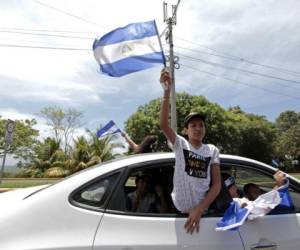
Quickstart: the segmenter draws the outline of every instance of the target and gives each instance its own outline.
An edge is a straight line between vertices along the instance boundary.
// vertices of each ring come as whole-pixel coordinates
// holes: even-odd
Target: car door
[[[215,231],[216,223],[220,219],[220,215],[215,215],[212,213],[203,217],[200,224],[200,233],[186,234],[184,227],[186,216],[176,212],[169,202],[170,209],[166,212],[150,213],[141,213],[128,211],[126,207],[126,197],[130,188],[134,190],[135,186],[134,179],[136,174],[145,171],[153,177],[156,181],[160,178],[163,182],[165,192],[168,196],[172,190],[172,184],[173,164],[163,164],[153,163],[150,165],[140,166],[133,169],[129,168],[127,173],[116,192],[104,214],[100,224],[95,238],[94,245],[95,250],[105,249],[124,250],[151,249],[155,250],[166,249],[202,249],[219,250],[223,249],[240,250],[244,249],[241,239],[238,231],[218,232]]]
[[[300,231],[300,201],[299,184],[291,179],[289,189],[295,208],[292,210],[272,211],[267,215],[252,221],[246,221],[239,229],[242,238],[246,249],[257,249],[280,250],[296,250],[300,249],[300,243],[299,239]],[[245,184],[250,182],[258,184],[262,190],[268,191],[272,189],[275,184],[272,175],[274,173],[262,166],[256,165],[239,164],[232,167],[230,171],[235,175],[237,185],[241,187]]]

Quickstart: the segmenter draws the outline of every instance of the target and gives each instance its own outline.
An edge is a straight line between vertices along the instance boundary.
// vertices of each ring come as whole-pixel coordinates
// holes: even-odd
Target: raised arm
[[[122,132],[121,134],[125,139],[129,145],[133,150],[136,154],[138,151],[138,146],[126,133]]]
[[[175,143],[176,135],[172,128],[169,125],[169,103],[171,88],[171,83],[172,81],[170,75],[168,71],[162,70],[160,80],[160,82],[164,84],[165,88],[164,89],[164,94],[162,100],[160,115],[160,126],[165,135],[169,141],[173,144]]]

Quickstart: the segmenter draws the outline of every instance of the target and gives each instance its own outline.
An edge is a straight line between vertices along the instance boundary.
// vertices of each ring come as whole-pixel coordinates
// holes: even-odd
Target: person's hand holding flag
[[[160,81],[160,82],[162,86],[165,91],[169,90],[170,92],[171,88],[172,80],[169,72],[167,68],[163,68],[161,72]]]

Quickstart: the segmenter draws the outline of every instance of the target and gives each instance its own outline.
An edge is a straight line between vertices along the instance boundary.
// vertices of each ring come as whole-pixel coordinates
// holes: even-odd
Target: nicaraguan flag
[[[270,212],[276,212],[284,210],[290,210],[294,208],[293,202],[291,196],[289,192],[289,180],[286,180],[285,185],[261,195],[254,201],[245,201],[248,199],[242,198],[243,199],[234,198],[234,200],[227,209],[223,217],[217,224],[216,231],[236,230],[244,223],[246,219],[252,220],[257,219],[264,216]],[[242,209],[241,205],[247,203],[247,206]]]
[[[165,64],[165,59],[155,21],[151,21],[140,23],[133,23],[123,27],[113,30],[99,39],[95,39],[93,46],[94,55],[100,66],[100,68],[103,73],[113,77],[120,77],[135,72],[150,68],[158,64]]]
[[[216,231],[236,230],[238,227],[242,225],[247,218],[251,210],[251,206],[243,208],[241,206],[238,201],[232,201],[230,205],[225,212],[223,218],[218,222],[217,223]]]
[[[289,180],[286,180],[286,181],[285,185],[282,186],[277,189],[278,192],[281,199],[281,201],[279,205],[274,209],[277,210],[289,210],[294,209],[294,205],[289,191]]]
[[[113,123],[115,122],[111,120],[111,121],[102,128],[97,131],[97,136],[98,138],[101,137],[105,136],[109,134],[114,134],[122,131],[115,125],[117,124]]]

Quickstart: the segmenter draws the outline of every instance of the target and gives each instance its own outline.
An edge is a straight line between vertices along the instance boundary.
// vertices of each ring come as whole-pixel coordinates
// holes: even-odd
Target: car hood
[[[45,188],[50,185],[40,185],[38,186],[31,187],[25,188],[16,189],[14,190],[5,192],[0,194],[0,214],[6,210],[9,209],[13,209],[17,203],[21,202],[24,198],[40,190]]]

